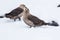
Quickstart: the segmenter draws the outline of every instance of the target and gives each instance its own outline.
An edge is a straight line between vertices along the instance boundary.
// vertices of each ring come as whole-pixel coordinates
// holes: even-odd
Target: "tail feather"
[[[4,16],[0,16],[0,18],[4,18]]]
[[[59,24],[57,22],[53,21],[51,22],[53,23],[45,23],[45,25],[55,26],[59,26]]]

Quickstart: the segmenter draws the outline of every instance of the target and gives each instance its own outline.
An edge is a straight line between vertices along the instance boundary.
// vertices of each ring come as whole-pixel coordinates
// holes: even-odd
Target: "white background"
[[[28,28],[30,27],[26,25],[23,21],[24,20],[18,21],[18,20],[15,22],[12,20],[6,18],[2,18],[2,20],[0,17],[0,40],[60,40],[60,26],[56,27],[52,26],[49,26],[45,25],[47,26],[42,26],[35,28]],[[46,22],[51,22],[53,20],[59,23],[60,25],[60,8],[57,7],[58,4],[60,4],[60,0],[0,0],[0,15],[4,15],[4,14],[9,12],[17,7],[22,3],[26,5],[30,10],[30,12],[33,16],[34,15],[43,20]]]

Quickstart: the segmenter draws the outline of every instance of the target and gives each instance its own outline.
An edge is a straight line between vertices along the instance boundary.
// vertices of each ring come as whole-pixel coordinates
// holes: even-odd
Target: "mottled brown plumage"
[[[32,21],[34,24],[35,25],[43,25],[44,21],[42,20],[41,20],[35,16],[31,15],[29,15],[28,18],[28,20]]]
[[[19,7],[13,10],[9,13],[5,14],[6,19],[7,18],[14,19],[14,22],[17,18],[18,19],[20,20],[20,16],[17,15],[20,15],[23,11],[23,9]]]
[[[7,14],[14,16],[16,16],[23,12],[23,9],[19,7],[13,10],[9,13]]]
[[[44,24],[45,22],[42,20],[41,20],[35,16],[31,15],[28,8],[26,6],[22,7],[24,8],[23,19],[24,22],[31,27],[40,26]]]
[[[18,19],[20,20],[20,16],[21,17],[24,10],[21,8],[19,7],[21,6],[18,7],[14,9],[10,12],[5,14],[4,16],[0,16],[0,18],[4,18],[4,17],[12,19],[14,19],[15,22],[17,18]]]
[[[54,21],[51,22],[53,23],[47,23],[35,16],[30,14],[30,13],[29,9],[25,6],[22,5],[21,9],[22,7],[24,10],[23,17],[23,21],[28,25],[31,27],[41,26],[44,25],[57,26],[59,25]]]

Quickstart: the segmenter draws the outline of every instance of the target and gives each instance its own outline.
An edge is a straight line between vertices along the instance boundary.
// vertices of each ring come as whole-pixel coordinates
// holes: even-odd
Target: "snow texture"
[[[54,26],[47,26],[47,25],[45,26],[36,27],[36,28],[29,28],[29,26],[24,23],[23,20],[20,21],[18,20],[15,22],[14,21],[7,18],[0,18],[0,40],[60,40],[60,26],[57,27],[54,27]],[[60,8],[57,7],[60,4],[60,0],[0,0],[0,15],[4,15],[6,13],[10,12],[12,10],[17,7],[22,3],[25,4],[30,9],[30,12],[33,15],[37,16],[39,18],[45,21],[45,22],[51,22],[53,20],[57,22],[60,24]],[[22,18],[21,18],[22,19]]]

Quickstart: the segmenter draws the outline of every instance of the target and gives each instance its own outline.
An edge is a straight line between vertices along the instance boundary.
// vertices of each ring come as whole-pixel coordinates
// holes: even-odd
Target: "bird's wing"
[[[16,16],[23,12],[23,9],[18,7],[19,8],[17,8],[13,10],[8,14],[10,14],[14,16]]]
[[[36,25],[37,25],[41,22],[43,22],[43,21],[36,17],[32,15],[30,15],[29,14],[28,19]]]

